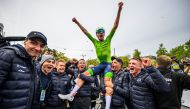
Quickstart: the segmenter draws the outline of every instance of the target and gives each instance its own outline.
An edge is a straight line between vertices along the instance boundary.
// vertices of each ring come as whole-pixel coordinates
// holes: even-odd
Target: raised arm
[[[83,32],[92,42],[93,44],[95,41],[95,40],[87,30],[81,25],[75,17],[71,20],[75,23],[76,23]]]
[[[123,4],[123,2],[119,2],[118,5],[119,8],[118,9],[117,15],[113,26],[111,31],[108,36],[107,39],[111,41],[112,38],[115,33],[116,30],[119,24],[120,16]]]
[[[77,24],[84,34],[87,35],[88,31],[81,25],[75,17],[72,19],[73,22]]]
[[[119,2],[118,5],[119,8],[118,9],[117,15],[115,20],[113,28],[116,29],[117,29],[117,28],[119,24],[120,16],[123,4],[123,2]]]

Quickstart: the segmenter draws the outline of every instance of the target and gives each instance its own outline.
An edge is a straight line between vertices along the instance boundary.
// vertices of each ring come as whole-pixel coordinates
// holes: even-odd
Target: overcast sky
[[[72,18],[76,17],[83,26],[95,37],[95,32],[96,28],[101,26],[105,28],[107,36],[113,26],[116,16],[118,8],[118,2],[122,0],[0,0],[0,22],[4,24],[4,29],[6,36],[21,35],[23,36],[34,30],[39,31],[46,35],[48,39],[48,47],[64,52],[66,56],[71,57],[82,58],[82,55],[85,55],[84,59],[96,58],[96,56],[94,47],[90,41],[82,32],[77,25],[72,22]],[[167,50],[170,50],[178,45],[183,44],[190,39],[190,0],[123,0],[124,3],[119,26],[112,40],[112,56],[114,47],[117,56],[130,55],[134,52],[134,49],[138,49],[143,56],[148,55],[154,55],[158,49],[160,43],[163,43]]]

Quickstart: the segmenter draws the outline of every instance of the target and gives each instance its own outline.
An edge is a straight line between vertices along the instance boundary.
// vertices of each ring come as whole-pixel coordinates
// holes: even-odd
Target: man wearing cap
[[[112,59],[112,65],[111,69],[113,73],[113,79],[112,77],[113,87],[113,92],[110,109],[125,109],[125,99],[130,99],[128,98],[129,96],[129,79],[126,77],[129,77],[127,72],[126,72],[122,69],[123,63],[123,62],[120,58],[114,57],[110,58]]]
[[[47,46],[47,39],[42,33],[35,31],[29,33],[24,41],[24,45],[23,46],[19,44],[14,45],[1,48],[0,51],[0,109],[31,109],[33,97],[34,97],[35,82],[36,78],[35,67],[35,60],[43,51],[46,44]]]
[[[119,2],[121,3],[118,3],[118,11],[116,19],[113,27],[111,31],[105,40],[104,41],[105,31],[103,28],[98,28],[96,31],[96,33],[98,40],[92,37],[92,35],[78,22],[76,18],[73,18],[72,21],[77,24],[84,34],[91,40],[95,47],[97,56],[98,59],[100,64],[99,65],[89,69],[83,73],[86,76],[92,76],[100,74],[102,72],[104,75],[104,79],[106,87],[108,87],[112,88],[112,84],[111,81],[112,75],[113,77],[110,67],[111,69],[111,40],[118,26],[121,12],[123,4],[123,2]],[[77,91],[84,83],[84,80],[80,79],[79,80],[76,85],[76,86],[72,91],[70,95],[72,95],[73,96]],[[107,106],[106,104],[106,109],[109,109],[110,104],[111,100],[111,97],[112,91],[108,91],[107,89],[106,94],[106,100]],[[63,96],[60,98],[66,99]]]
[[[37,78],[38,76],[37,86],[35,94],[36,96],[35,95],[35,100],[33,105],[33,109],[44,109],[45,107],[47,97],[48,93],[49,92],[51,92],[48,89],[51,83],[51,73],[53,70],[55,66],[55,60],[53,56],[51,55],[42,55],[42,59],[41,60],[37,66]]]

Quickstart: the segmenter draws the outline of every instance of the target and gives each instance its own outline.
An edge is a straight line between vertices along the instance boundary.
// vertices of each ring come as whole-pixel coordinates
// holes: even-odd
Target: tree
[[[123,63],[123,67],[126,68],[127,67],[129,63],[130,57],[129,55],[125,56],[121,56],[118,58],[122,59]]]
[[[190,40],[188,41],[184,44],[183,44],[171,49],[170,51],[170,55],[172,56],[176,56],[178,60],[179,59],[180,59],[184,57],[190,57]]]
[[[137,49],[135,49],[133,54],[133,58],[140,58],[141,52]]]
[[[43,53],[47,53],[47,55],[50,51],[54,53],[50,54],[53,55],[56,60],[63,59],[66,61],[68,61],[69,58],[65,56],[65,53],[60,52],[55,49],[51,49],[47,47],[46,46]]]
[[[190,40],[189,40],[185,43],[184,47],[186,52],[186,56],[189,57],[190,57]]]
[[[89,59],[86,61],[87,65],[87,66],[92,65],[96,66],[97,64],[98,66],[98,60],[96,59]]]
[[[162,42],[159,46],[159,48],[156,53],[157,55],[157,57],[161,55],[168,55],[168,51],[166,49],[163,45],[163,44]]]
[[[181,59],[184,55],[185,57],[186,51],[185,53],[184,45],[179,45],[181,46],[178,46],[174,48],[173,47],[170,51],[170,55],[172,56],[176,56],[177,59]]]

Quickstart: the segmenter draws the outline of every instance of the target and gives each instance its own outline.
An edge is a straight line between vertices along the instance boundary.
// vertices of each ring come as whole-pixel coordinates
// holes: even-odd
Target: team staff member
[[[155,106],[159,109],[181,109],[181,101],[183,89],[190,89],[190,76],[184,73],[180,73],[171,71],[171,69],[170,69],[172,61],[170,57],[165,55],[162,55],[157,58],[158,69],[165,78],[165,79],[169,85],[170,89],[170,92],[166,93],[157,93],[155,94],[156,102],[157,106]]]
[[[113,86],[113,92],[111,104],[111,108],[109,109],[125,109],[125,101],[126,103],[125,99],[129,99],[129,81],[128,77],[129,77],[127,72],[126,72],[122,69],[123,63],[123,62],[120,58],[114,57],[112,57],[112,68],[111,68],[113,73],[113,77],[112,81],[114,85]]]
[[[47,38],[40,32],[34,31],[29,33],[24,41],[24,45],[23,46],[19,44],[7,47],[1,48],[0,51],[0,109],[31,109],[32,105],[32,101],[34,96],[34,90],[36,85],[35,82],[36,78],[35,74],[35,59],[43,52],[44,48],[47,44]]]
[[[59,93],[66,94],[68,94],[70,90],[70,79],[68,75],[66,74],[65,70],[66,64],[64,60],[58,60],[56,63],[56,71],[54,71],[51,75],[51,82],[49,90],[48,89],[49,93],[46,101],[46,109],[67,109],[67,104],[66,100],[61,100],[58,96]]]

